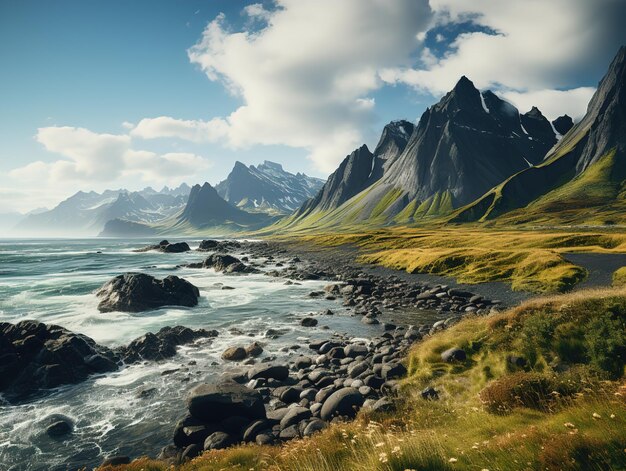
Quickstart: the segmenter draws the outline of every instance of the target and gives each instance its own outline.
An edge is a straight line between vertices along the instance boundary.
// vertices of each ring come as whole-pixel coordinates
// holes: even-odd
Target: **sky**
[[[277,0],[267,1],[211,0],[0,0],[0,213],[50,207],[79,190],[130,189],[222,181],[237,159],[249,165],[269,160],[281,163],[288,170],[326,178],[344,157],[364,142],[373,149],[385,123],[399,118],[417,121],[424,110],[442,97],[465,74],[481,89],[491,89],[524,112],[537,105],[550,120],[565,113],[579,119],[610,61],[626,38],[622,22],[626,15],[626,0]]]

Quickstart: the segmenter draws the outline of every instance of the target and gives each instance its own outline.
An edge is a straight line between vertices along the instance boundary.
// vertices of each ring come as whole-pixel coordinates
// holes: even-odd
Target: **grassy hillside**
[[[306,471],[427,470],[617,470],[626,468],[626,385],[623,378],[626,353],[626,290],[608,289],[535,300],[503,313],[465,319],[448,330],[438,333],[415,345],[408,358],[409,376],[404,380],[396,411],[381,416],[361,412],[358,420],[349,424],[337,424],[315,436],[274,447],[250,445],[209,452],[178,468],[183,471],[242,470]],[[451,347],[461,347],[467,352],[467,361],[451,364],[441,362],[440,353]],[[145,459],[119,469],[136,471],[169,469],[166,465]],[[429,385],[439,392],[439,400],[423,400],[420,391]]]
[[[560,187],[533,201],[525,207],[502,215],[494,221],[498,225],[517,225],[531,223],[535,224],[552,225],[622,225],[626,224],[626,189],[623,181],[615,177],[616,172],[616,153],[614,149],[592,165],[584,172]]]
[[[586,277],[586,270],[567,261],[562,255],[571,252],[593,252],[597,253],[626,252],[626,234],[619,232],[591,232],[500,230],[492,230],[467,225],[462,232],[449,226],[431,229],[409,228],[392,228],[346,234],[320,234],[299,237],[308,243],[329,246],[352,244],[360,247],[360,261],[381,265],[414,273],[428,273],[453,277],[459,282],[472,283],[499,281],[510,283],[513,289],[544,293],[566,291]]]
[[[267,228],[260,230],[258,234],[264,235],[299,234],[316,233],[320,231],[340,230],[344,232],[352,230],[358,230],[380,228],[394,224],[435,224],[444,222],[443,217],[449,215],[453,210],[453,195],[448,191],[438,193],[425,201],[413,200],[407,204],[405,200],[406,192],[398,188],[376,183],[333,210],[317,210],[301,215],[292,215]]]

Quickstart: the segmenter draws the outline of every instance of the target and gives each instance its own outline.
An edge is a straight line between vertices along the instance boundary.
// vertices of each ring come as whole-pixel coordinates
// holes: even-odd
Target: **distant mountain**
[[[154,192],[164,195],[178,196],[182,196],[187,197],[191,191],[191,187],[185,183],[183,183],[176,188],[169,189],[166,185],[158,192]],[[145,191],[149,189],[153,191],[149,186]]]
[[[127,237],[151,235],[170,235],[215,234],[220,235],[245,230],[254,230],[275,221],[276,219],[264,213],[251,213],[238,208],[224,200],[210,184],[206,182],[202,185],[194,185],[191,189],[186,205],[174,215],[168,218],[152,224],[140,223],[122,218],[113,219],[106,224],[100,235],[105,236]]]
[[[494,220],[506,224],[530,223],[551,225],[556,224],[626,224],[626,47],[622,46],[599,85],[589,104],[585,117],[569,131],[538,165],[515,174],[473,202],[457,211],[451,221],[457,222]]]
[[[181,224],[187,224],[195,228],[203,228],[231,224],[245,226],[269,220],[268,215],[258,214],[253,214],[242,210],[225,201],[211,185],[205,182],[202,186],[198,185],[194,185],[191,190],[188,201],[184,209],[176,219]]]
[[[238,161],[227,178],[216,186],[217,193],[228,202],[240,208],[250,212],[264,212],[270,214],[289,214],[299,207],[305,201],[315,195],[325,181],[301,173],[293,174],[284,170],[280,164],[266,161],[256,167],[252,165],[248,166]]]
[[[169,217],[182,209],[186,202],[187,196],[184,192],[188,185],[181,185],[178,189],[165,192],[157,192],[150,187],[137,192],[129,192],[125,190],[107,190],[102,193],[80,191],[62,202],[53,209],[29,214],[19,222],[13,231],[18,234],[41,235],[95,235],[99,233],[108,221],[118,218],[140,223],[153,223]]]
[[[307,202],[291,217],[279,223],[279,228],[333,227],[342,225],[410,223],[419,221],[423,218],[445,214],[473,200],[512,175],[540,162],[562,135],[555,127],[566,133],[572,119],[564,116],[550,123],[535,106],[523,115],[512,105],[489,91],[480,92],[468,78],[462,77],[453,89],[436,104],[425,111],[416,127],[405,121],[392,122],[385,127],[373,154],[365,145],[346,157],[315,198]]]

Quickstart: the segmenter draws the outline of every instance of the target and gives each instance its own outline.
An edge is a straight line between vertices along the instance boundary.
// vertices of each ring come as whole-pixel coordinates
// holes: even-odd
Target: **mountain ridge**
[[[284,170],[280,164],[265,160],[262,164],[247,166],[240,161],[236,161],[232,170],[226,179],[216,185],[215,189],[224,200],[240,208],[250,212],[263,212],[273,215],[279,214],[283,215],[292,213],[305,201],[313,196],[322,187],[324,180],[299,173],[293,174]]]
[[[586,208],[590,212],[592,205],[600,209],[595,211],[593,223],[614,223],[613,218],[623,202],[623,182],[626,177],[626,89],[626,47],[622,46],[608,68],[589,104],[585,115],[559,142],[538,165],[513,175],[471,203],[455,212],[450,222],[483,222],[497,219],[505,223],[527,223],[532,221],[577,223],[585,219],[584,215],[568,212],[565,218],[561,218],[556,202],[560,201],[561,210],[571,209],[578,210]],[[586,181],[588,187],[594,189],[595,195],[591,201],[580,184],[581,179]],[[603,205],[607,206],[610,220],[602,220],[601,209]],[[604,198],[598,198],[598,190],[602,185],[605,189]],[[584,175],[590,169],[594,175]],[[521,211],[528,206],[529,211]],[[603,166],[611,168],[593,168]]]
[[[225,201],[209,183],[205,181],[204,185],[196,184],[191,187],[189,195],[183,208],[168,218],[152,224],[138,223],[134,221],[117,218],[108,221],[99,235],[107,237],[128,237],[152,235],[188,235],[213,233],[218,234],[226,234],[248,230],[255,230],[276,220],[266,213],[253,213],[245,211]]]
[[[330,228],[345,225],[380,225],[415,223],[425,218],[438,217],[466,204],[517,172],[541,162],[546,153],[563,137],[536,107],[522,114],[513,106],[490,91],[480,92],[467,77],[462,76],[453,89],[436,104],[426,109],[416,125],[403,121],[395,121],[386,125],[374,153],[363,145],[345,158],[317,195],[305,203],[293,216],[276,224],[276,230],[298,230],[310,227]],[[384,144],[391,134],[398,136],[398,123],[407,123],[403,127],[402,139],[393,146]],[[571,122],[565,115],[555,120],[561,130],[567,132]]]
[[[184,206],[186,199],[186,183],[175,189],[170,189],[166,187],[160,193],[149,187],[136,191],[129,191],[124,189],[114,190],[106,190],[101,193],[80,191],[61,202],[52,209],[28,215],[20,220],[13,230],[14,233],[23,234],[69,235],[74,236],[78,234],[94,235],[100,232],[108,221],[113,219],[122,218],[139,223],[152,223],[170,216]]]

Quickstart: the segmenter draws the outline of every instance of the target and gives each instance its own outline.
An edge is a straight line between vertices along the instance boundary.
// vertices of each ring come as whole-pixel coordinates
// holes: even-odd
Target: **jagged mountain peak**
[[[557,140],[556,132],[552,125],[537,107],[533,106],[529,112],[520,115],[520,121],[522,126],[522,130],[527,133],[535,139],[539,139],[545,142],[550,142],[553,146]],[[548,149],[544,150],[547,152]]]
[[[438,103],[430,109],[435,112],[442,111],[450,113],[460,110],[476,110],[485,111],[481,102],[481,92],[475,87],[473,82],[465,76],[462,76],[451,91],[446,94]]]
[[[257,168],[262,168],[271,169],[276,171],[283,172],[284,171],[283,166],[279,163],[271,162],[273,161],[264,160],[263,163],[258,165]]]
[[[402,189],[411,201],[421,202],[448,191],[454,203],[459,205],[469,202],[509,176],[541,161],[545,154],[556,142],[556,137],[550,123],[537,108],[523,115],[511,104],[489,91],[480,92],[468,78],[464,76],[457,82],[454,89],[423,114],[406,148],[382,179],[389,187]]]
[[[532,106],[531,110],[530,110],[523,115],[533,118],[545,118],[541,111],[535,106]]]
[[[257,166],[252,165],[248,166],[240,162],[236,162],[233,169],[225,180],[219,183],[216,187],[218,194],[227,201],[240,208],[252,212],[265,212],[271,214],[287,214],[292,212],[296,209],[305,201],[313,196],[323,184],[322,180],[301,174],[295,175],[284,170],[281,164],[266,160]]]
[[[193,185],[191,190],[192,194],[193,192],[197,193],[199,192],[204,193],[217,194],[213,186],[208,183],[209,182],[204,182],[202,185],[198,184]]]
[[[184,209],[177,218],[178,224],[189,225],[196,228],[205,228],[232,224],[243,225],[257,223],[265,219],[267,215],[252,214],[235,207],[223,199],[218,193],[216,189],[207,182],[201,185],[197,184],[192,187],[187,203]]]
[[[414,124],[405,120],[395,120],[384,126],[383,131],[374,151],[374,154],[381,154],[386,146],[388,146],[390,141],[392,141],[397,145],[403,147],[409,139],[415,128]]]
[[[453,221],[468,221],[498,219],[508,223],[512,221],[516,224],[538,220],[571,224],[579,222],[599,224],[612,222],[623,213],[623,182],[626,176],[626,49],[622,46],[601,81],[588,106],[586,114],[581,121],[575,124],[547,154],[541,165],[529,168],[512,176],[457,212]],[[562,122],[571,123],[571,119],[563,118]],[[586,211],[580,212],[582,203]]]
[[[474,85],[474,84],[466,75],[462,75],[455,85],[452,92],[456,94],[462,93],[461,94],[469,93],[467,94],[474,94],[479,91]]]
[[[552,122],[553,127],[559,134],[564,135],[575,125],[572,118],[566,114],[563,115],[558,117],[554,120]]]
[[[166,185],[157,193],[165,195],[179,196],[183,195],[185,196],[189,194],[191,188],[188,184],[183,182],[178,187],[174,188],[170,188]]]
[[[336,208],[357,194],[368,186],[372,182],[371,178],[374,171],[375,163],[375,156],[370,151],[366,144],[364,144],[356,149],[350,154],[344,158],[337,169],[329,177],[327,181],[315,197],[305,203],[298,212],[299,215],[304,214],[314,210],[327,210]]]
[[[619,160],[626,150],[626,47],[622,46],[609,66],[608,71],[599,83],[598,87],[591,99],[586,114],[581,121],[576,124],[558,146],[547,156],[545,160],[557,158],[564,150],[571,148],[574,141],[578,141],[577,146],[580,153],[576,166],[576,171],[578,175],[606,154],[615,146],[618,150],[617,155]]]

